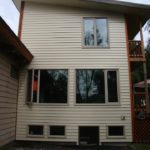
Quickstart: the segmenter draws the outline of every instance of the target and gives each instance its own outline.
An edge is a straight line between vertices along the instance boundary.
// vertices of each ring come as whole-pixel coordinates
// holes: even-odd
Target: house
[[[145,5],[141,5],[110,0],[60,0],[27,0],[21,1],[13,0],[20,13],[20,20],[19,37],[25,44],[30,51],[35,56],[30,64],[21,69],[20,76],[18,94],[17,119],[16,134],[16,140],[34,141],[67,142],[79,145],[88,145],[122,142],[132,142],[134,139],[134,126],[132,92],[131,86],[130,67],[130,62],[134,63],[138,61],[145,62],[143,43],[143,39],[140,41],[133,41],[134,37],[139,30],[141,31],[141,26],[145,23],[149,16],[150,7]]]
[[[16,121],[17,105],[18,85],[18,80],[19,70],[23,67],[27,65],[32,59],[32,55],[25,46],[13,32],[3,20],[0,16],[0,146],[1,146],[15,140],[16,130]]]

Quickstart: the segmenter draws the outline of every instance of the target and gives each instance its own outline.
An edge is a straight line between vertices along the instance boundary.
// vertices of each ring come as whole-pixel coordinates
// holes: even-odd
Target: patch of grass
[[[150,150],[150,144],[129,144],[128,146],[128,150]]]
[[[139,150],[150,150],[150,144],[136,144],[136,146],[138,149]]]

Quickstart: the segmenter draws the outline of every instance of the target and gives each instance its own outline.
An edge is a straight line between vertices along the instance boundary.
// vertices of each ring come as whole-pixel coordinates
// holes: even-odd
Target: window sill
[[[108,139],[125,139],[125,138],[124,134],[123,136],[107,136]]]
[[[106,47],[93,46],[82,46],[82,49],[110,49],[110,46]]]
[[[75,106],[120,106],[120,103],[118,102],[116,103],[76,103]]]
[[[48,138],[59,138],[63,139],[67,137],[66,136],[54,135],[49,135]]]
[[[33,103],[29,102],[31,103],[26,103],[26,105],[39,106],[69,106],[69,104],[67,103]]]
[[[44,138],[44,135],[27,135],[28,138]]]

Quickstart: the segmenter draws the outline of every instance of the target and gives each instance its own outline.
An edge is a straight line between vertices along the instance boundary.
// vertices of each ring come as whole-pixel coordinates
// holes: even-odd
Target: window
[[[108,136],[112,137],[111,136],[113,137],[116,136],[124,136],[124,127],[122,126],[108,126]]]
[[[117,85],[118,85],[117,75],[117,71],[115,70],[110,70],[92,69],[79,69],[77,70],[76,71],[76,102],[79,103],[105,103],[114,102],[118,102],[118,89]]]
[[[29,135],[43,135],[43,126],[41,125],[29,125]]]
[[[11,65],[10,74],[11,77],[15,79],[18,79],[19,74],[18,73],[18,68],[16,66],[12,65]]]
[[[28,75],[28,83],[27,96],[28,100],[26,101],[30,101],[36,103],[67,103],[67,89],[68,75],[68,71],[66,70],[53,70],[48,69],[50,70],[29,70]]]
[[[99,47],[108,47],[108,34],[107,19],[105,18],[84,18],[84,46],[88,46],[90,47],[94,46]]]
[[[51,126],[49,127],[50,131],[50,135],[55,136],[65,136],[65,126]]]

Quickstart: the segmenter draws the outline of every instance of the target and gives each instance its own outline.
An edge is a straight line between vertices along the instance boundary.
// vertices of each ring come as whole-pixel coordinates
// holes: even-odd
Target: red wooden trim
[[[127,50],[128,64],[128,71],[129,75],[130,89],[130,96],[131,110],[131,114],[132,128],[132,137],[133,143],[135,141],[134,134],[134,123],[135,125],[134,118],[134,110],[133,95],[132,86],[131,71],[130,60],[129,51],[128,36],[128,28],[127,23],[127,19],[125,16],[125,26],[126,40]]]
[[[22,30],[23,16],[24,12],[25,2],[23,0],[21,3],[20,15],[19,22],[18,35],[19,39],[21,39]]]

